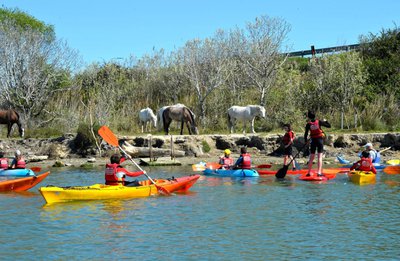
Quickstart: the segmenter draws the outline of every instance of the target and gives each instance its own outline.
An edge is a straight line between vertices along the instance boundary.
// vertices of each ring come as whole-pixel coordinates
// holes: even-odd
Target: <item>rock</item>
[[[53,167],[64,167],[67,165],[62,162],[60,161],[55,161],[55,164],[54,162]]]
[[[27,159],[28,159],[29,162],[38,162],[46,160],[49,158],[47,155],[38,156],[34,155],[29,155]]]
[[[88,157],[87,162],[92,163],[96,162],[96,158],[89,158]]]

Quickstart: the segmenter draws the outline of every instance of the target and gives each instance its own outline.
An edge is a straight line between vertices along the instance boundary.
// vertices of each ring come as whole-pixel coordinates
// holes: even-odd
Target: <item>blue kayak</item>
[[[0,170],[0,177],[20,177],[24,177],[35,176],[34,172],[30,169],[8,169],[4,170]]]
[[[256,170],[252,169],[236,169],[232,170],[220,169],[212,169],[206,168],[203,172],[204,175],[210,175],[226,177],[257,177],[260,175],[259,174]]]

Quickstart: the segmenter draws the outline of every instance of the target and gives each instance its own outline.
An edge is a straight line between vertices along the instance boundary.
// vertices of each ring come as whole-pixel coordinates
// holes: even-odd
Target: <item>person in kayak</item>
[[[365,149],[369,154],[369,159],[370,157],[373,163],[378,163],[378,153],[373,147],[372,143],[368,143],[363,146]]]
[[[291,160],[293,159],[292,152],[292,146],[295,136],[294,132],[293,132],[290,124],[284,124],[283,128],[285,132],[285,136],[284,134],[282,141],[284,146],[284,164],[285,166],[289,158]],[[292,170],[296,170],[295,161],[294,160],[292,161],[293,167],[292,165]]]
[[[0,151],[0,169],[8,169],[9,167],[9,162],[8,158],[5,158],[4,156],[4,152]]]
[[[125,186],[140,186],[138,180],[130,181],[126,181],[125,178],[126,176],[135,177],[139,176],[145,173],[142,172],[144,171],[131,172],[122,167],[120,164],[126,160],[126,157],[119,157],[121,156],[117,154],[113,154],[110,159],[110,163],[106,164],[105,175],[105,184],[108,185],[117,185],[121,184]]]
[[[375,175],[377,171],[372,162],[372,160],[370,157],[370,152],[366,150],[362,152],[362,156],[360,160],[354,163],[350,170],[354,170],[369,171],[373,172]]]
[[[317,176],[322,176],[322,170],[323,142],[325,135],[321,127],[322,126],[329,128],[331,127],[331,124],[327,121],[325,119],[321,120],[316,119],[315,112],[309,110],[307,114],[308,120],[309,120],[305,127],[305,131],[304,138],[305,141],[311,142],[310,151],[311,153],[308,164],[308,172],[305,176],[310,176],[311,171],[313,164],[313,159],[314,161],[316,151],[318,152],[317,169]],[[310,131],[310,141],[308,141],[308,134]]]
[[[251,158],[250,154],[247,153],[247,151],[246,147],[242,147],[240,151],[241,151],[241,154],[234,165],[234,169],[251,169]]]
[[[26,162],[21,153],[20,150],[16,150],[15,153],[15,157],[12,161],[10,168],[14,169],[25,169],[26,167]]]
[[[231,151],[229,149],[225,149],[224,152],[224,156],[220,157],[219,162],[222,166],[221,168],[226,169],[231,169],[231,168],[233,165],[233,160],[230,155],[231,155]]]

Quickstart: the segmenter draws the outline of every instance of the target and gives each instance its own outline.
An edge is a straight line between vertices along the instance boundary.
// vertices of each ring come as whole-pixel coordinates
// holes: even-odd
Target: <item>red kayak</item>
[[[346,172],[350,171],[349,168],[326,168],[328,169],[323,169],[323,173],[326,174],[330,175],[335,174],[342,172]],[[289,170],[288,169],[287,174],[292,175],[304,174],[305,176],[308,172],[308,170],[306,169],[303,169],[299,170]],[[276,174],[278,170],[258,170],[259,175],[274,175]],[[312,170],[315,171],[317,170]]]
[[[0,192],[11,191],[17,191],[15,192],[21,191],[25,191],[30,189],[35,186],[46,178],[50,173],[51,172],[47,172],[37,176],[33,176],[8,180],[0,181]]]
[[[316,171],[312,171],[310,176],[306,176],[306,174],[302,174],[299,178],[299,180],[308,181],[326,181],[332,179],[333,179],[336,177],[336,173],[325,173],[325,169],[323,172],[323,176],[317,176],[317,172]]]

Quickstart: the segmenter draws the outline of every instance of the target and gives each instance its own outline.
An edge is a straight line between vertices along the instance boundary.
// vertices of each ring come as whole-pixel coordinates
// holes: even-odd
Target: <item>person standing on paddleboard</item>
[[[316,119],[315,112],[309,110],[307,114],[308,120],[309,120],[305,127],[304,141],[307,141],[309,131],[310,132],[311,144],[310,150],[311,154],[308,164],[308,172],[306,176],[311,176],[311,172],[316,151],[318,153],[317,168],[318,166],[317,173],[318,176],[322,176],[322,166],[323,144],[323,140],[325,135],[321,127],[322,126],[329,128],[332,126],[326,119],[320,120]]]
[[[292,146],[295,136],[294,132],[293,132],[290,124],[284,124],[283,127],[285,134],[283,137],[282,141],[284,146],[284,164],[285,166],[289,158],[290,160],[291,158],[293,166],[292,169],[292,170],[296,170],[295,161],[293,160],[292,151],[293,151]]]

